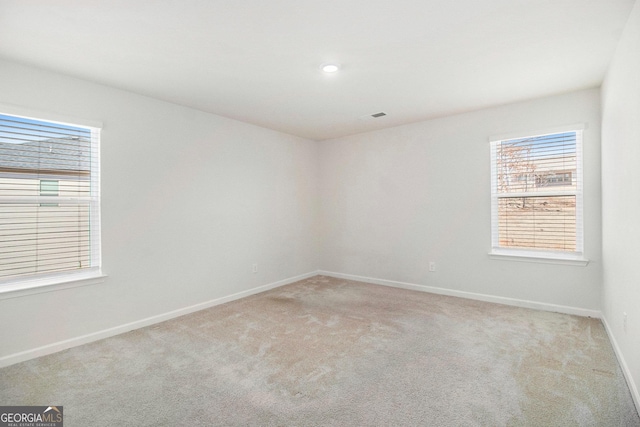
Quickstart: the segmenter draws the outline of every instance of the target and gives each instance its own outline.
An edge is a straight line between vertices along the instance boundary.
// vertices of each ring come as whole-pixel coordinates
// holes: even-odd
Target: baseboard
[[[66,340],[53,343],[44,346],[5,356],[0,357],[0,367],[4,367],[21,362],[43,356],[113,336],[158,323],[208,308],[239,299],[302,280],[320,274],[316,271],[271,283],[223,297],[186,307],[118,326]]]
[[[317,274],[333,277],[405,289],[415,290],[419,291],[496,303],[514,306],[581,316],[601,319],[609,338],[626,380],[635,405],[639,414],[640,412],[640,394],[629,369],[606,319],[600,311],[524,300],[488,295],[408,283],[333,272],[319,270]]]
[[[609,338],[623,373],[638,412],[640,415],[640,394],[637,386],[632,376],[625,359],[614,336],[605,316],[603,315],[601,319]]]
[[[282,286],[320,274],[333,277],[393,287],[490,302],[535,309],[596,318],[602,318],[599,311],[536,302],[454,290],[408,283],[319,270],[271,283],[223,297],[118,326],[36,348],[0,357],[0,367],[7,366],[106,338],[158,323],[208,308]],[[634,388],[636,394],[633,398],[637,401],[637,389]]]
[[[496,303],[507,305],[561,313],[596,318],[601,318],[601,311],[560,305],[496,296],[435,287],[375,278],[319,270],[318,274],[339,278],[405,289],[414,290],[431,293]]]

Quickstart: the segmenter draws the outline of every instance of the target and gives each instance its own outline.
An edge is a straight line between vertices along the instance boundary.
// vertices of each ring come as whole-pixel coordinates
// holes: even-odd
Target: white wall
[[[0,103],[104,122],[102,145],[103,244],[104,270],[109,276],[107,283],[0,301],[0,357],[114,327],[321,269],[342,273],[587,310],[600,310],[601,259],[600,162],[600,98],[598,89],[588,90],[433,120],[385,130],[317,143],[130,93],[7,62],[0,62]],[[585,181],[585,254],[592,261],[585,267],[490,260],[489,135],[538,130],[574,123],[587,123],[584,139]],[[428,260],[437,262],[437,272],[428,273]],[[252,263],[259,264],[259,274],[251,274]]]
[[[320,161],[321,223],[321,269],[326,271],[521,300],[591,310],[599,310],[601,277],[600,144],[600,91],[593,89],[464,114],[322,142],[319,146]],[[587,267],[519,262],[489,259],[490,239],[490,169],[489,136],[514,132],[535,131],[576,123],[587,123],[584,135],[585,195],[585,254],[591,261]],[[429,260],[436,261],[436,272],[428,273]]]
[[[640,396],[638,392],[640,385],[640,270],[638,266],[640,259],[640,2],[636,2],[620,41],[602,89],[602,140],[603,248],[604,279],[603,292],[603,314],[614,342],[626,365],[627,375],[636,400],[636,404],[640,409]],[[623,326],[623,311],[628,315],[626,332]]]
[[[314,142],[126,92],[7,62],[0,62],[0,104],[10,104],[25,108],[102,122],[102,195],[103,263],[108,279],[102,284],[0,300],[0,357],[103,330],[311,272],[317,270],[317,146]],[[252,263],[258,263],[259,273],[252,274]]]

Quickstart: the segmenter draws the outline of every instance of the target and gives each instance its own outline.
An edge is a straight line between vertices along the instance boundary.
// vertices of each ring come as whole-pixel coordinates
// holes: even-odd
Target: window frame
[[[590,262],[584,256],[584,171],[583,146],[585,123],[544,129],[535,131],[528,131],[498,135],[494,135],[489,138],[490,148],[490,195],[491,204],[490,221],[491,247],[489,254],[490,259],[585,266]],[[576,132],[576,169],[575,174],[576,186],[575,190],[566,190],[558,191],[554,190],[555,185],[550,185],[549,191],[542,192],[536,191],[525,197],[536,197],[570,195],[575,195],[576,203],[576,246],[575,251],[564,251],[548,249],[518,248],[500,246],[498,224],[499,220],[498,205],[501,198],[513,197],[513,194],[500,195],[498,191],[497,166],[497,145],[502,142],[516,139],[537,137],[568,132]]]
[[[5,104],[0,104],[0,114],[1,114],[71,126],[91,129],[91,137],[96,149],[94,154],[97,170],[90,175],[91,185],[91,197],[95,199],[89,206],[92,217],[92,227],[91,232],[93,241],[91,251],[92,257],[95,261],[91,267],[78,270],[65,271],[22,277],[15,277],[11,279],[0,281],[0,300],[88,285],[103,283],[107,277],[102,270],[101,202],[101,164],[100,160],[102,123],[98,121],[82,118],[68,116]],[[55,203],[60,196],[42,195],[34,199],[34,202]],[[46,180],[59,178],[55,176],[48,177],[44,174],[40,177]]]

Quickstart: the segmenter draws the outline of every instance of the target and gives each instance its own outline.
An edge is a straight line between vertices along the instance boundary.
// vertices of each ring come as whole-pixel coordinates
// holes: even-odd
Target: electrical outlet
[[[429,264],[429,272],[435,272],[436,270],[436,263],[434,261],[430,261]]]
[[[257,264],[253,264],[252,267],[252,271],[253,273],[257,273],[258,271],[258,266]]]
[[[627,332],[627,313],[625,312],[623,312],[623,328],[624,332]]]

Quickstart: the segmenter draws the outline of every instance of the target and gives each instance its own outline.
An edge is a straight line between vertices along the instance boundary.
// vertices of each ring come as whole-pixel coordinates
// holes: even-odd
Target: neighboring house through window
[[[561,259],[581,259],[583,251],[582,212],[582,130],[563,132],[491,141],[491,153],[492,241],[492,254]]]
[[[59,182],[56,180],[40,180],[40,196],[59,196]],[[40,206],[58,206],[58,204],[46,204],[40,203]]]
[[[47,279],[71,280],[100,271],[99,145],[99,129],[76,125],[65,124],[9,115],[0,115],[0,286],[28,281]]]
[[[59,196],[59,180],[40,180],[40,196]]]

